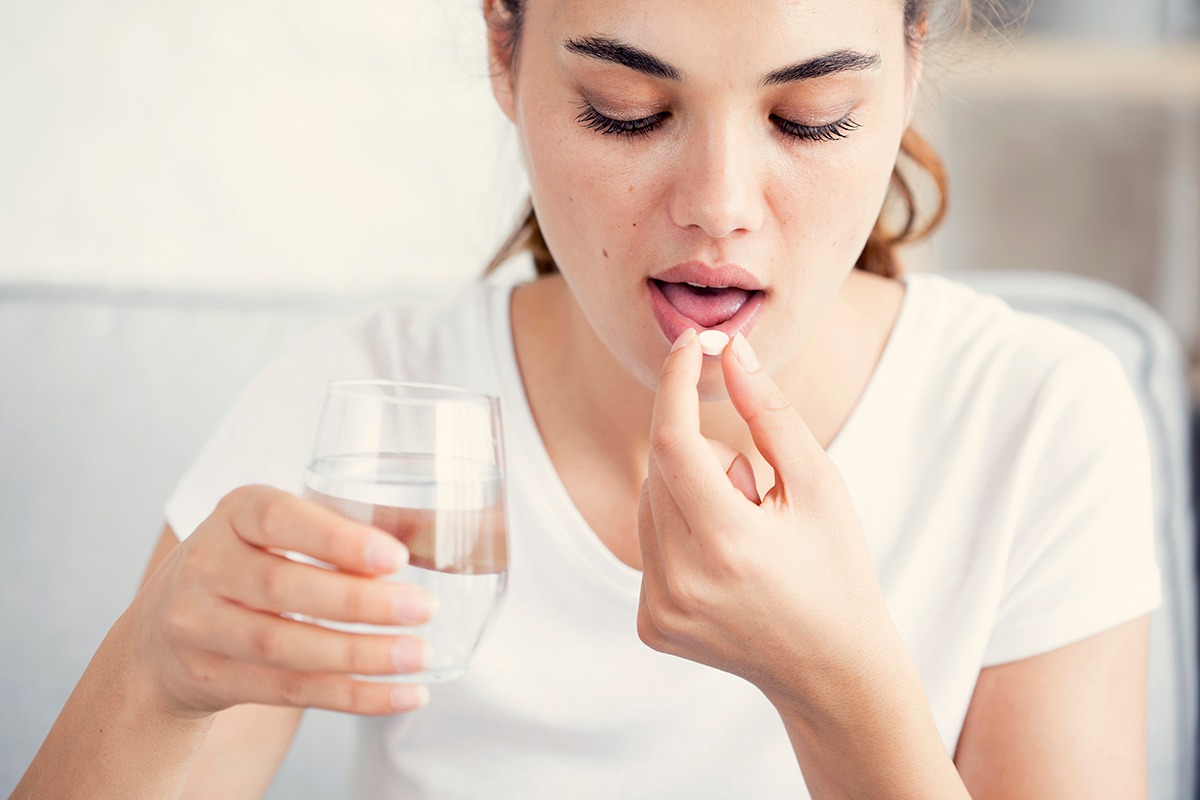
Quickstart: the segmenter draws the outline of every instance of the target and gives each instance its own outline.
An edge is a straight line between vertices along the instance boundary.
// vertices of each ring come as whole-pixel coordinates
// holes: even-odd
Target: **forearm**
[[[820,679],[807,681],[802,702],[796,697],[772,697],[780,713],[813,800],[884,798],[891,800],[969,800],[968,793],[937,730],[916,670],[902,647],[899,654],[876,653],[866,665],[859,661],[852,673],[822,675]]]
[[[212,717],[186,718],[171,714],[155,700],[146,681],[140,680],[136,663],[125,650],[122,633],[128,622],[124,617],[116,623],[96,653],[15,792],[14,800],[87,798],[94,800],[105,798],[128,800],[177,797],[182,790],[190,765],[211,723]]]

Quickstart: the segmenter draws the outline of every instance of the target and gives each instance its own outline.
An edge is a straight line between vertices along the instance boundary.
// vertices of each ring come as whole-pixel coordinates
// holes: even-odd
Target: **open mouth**
[[[712,286],[690,282],[674,282],[656,279],[649,280],[652,310],[668,340],[673,341],[689,327],[699,330],[718,330],[731,337],[740,331],[746,336],[760,313],[765,296],[763,291],[731,286]]]

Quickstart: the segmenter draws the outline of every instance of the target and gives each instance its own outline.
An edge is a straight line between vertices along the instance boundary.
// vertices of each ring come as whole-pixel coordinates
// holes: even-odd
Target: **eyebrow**
[[[649,76],[679,82],[683,80],[682,72],[644,50],[608,37],[590,36],[582,38],[565,40],[564,45],[567,50],[582,56],[623,66]],[[879,54],[842,49],[815,57],[771,72],[758,83],[762,87],[816,79],[843,72],[876,69],[882,64]]]
[[[867,53],[844,49],[816,57],[772,72],[763,78],[759,85],[764,86],[777,85],[806,80],[810,80],[848,71],[862,71],[880,68],[881,59],[878,53]]]
[[[582,56],[617,64],[650,76],[678,82],[682,80],[681,73],[675,68],[643,50],[610,38],[593,36],[580,39],[571,39],[564,42],[566,49]]]

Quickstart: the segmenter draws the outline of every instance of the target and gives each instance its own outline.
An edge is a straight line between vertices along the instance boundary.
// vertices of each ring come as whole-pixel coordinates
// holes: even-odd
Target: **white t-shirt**
[[[528,406],[514,355],[509,318],[509,286],[484,282],[437,306],[383,307],[320,331],[300,350],[274,364],[255,381],[215,433],[166,505],[167,520],[181,537],[194,530],[226,491],[255,482],[299,492],[325,382],[337,378],[380,377],[456,384],[501,397],[509,474],[510,570],[508,594],[466,677],[434,688],[430,705],[408,716],[364,720],[352,781],[363,798],[681,798],[806,798],[802,777],[778,715],[753,686],[726,673],[652,651],[639,641],[635,627],[641,573],[620,562],[590,530],[554,470]],[[915,661],[946,749],[953,753],[980,668],[1043,653],[1151,611],[1158,603],[1148,448],[1139,410],[1117,359],[1099,344],[1057,323],[1022,313],[938,275],[913,274],[893,333],[863,396],[829,450],[853,496],[891,615]]]

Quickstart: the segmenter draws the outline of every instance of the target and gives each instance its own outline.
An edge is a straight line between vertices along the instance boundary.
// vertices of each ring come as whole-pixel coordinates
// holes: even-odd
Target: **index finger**
[[[408,562],[408,551],[396,538],[375,527],[352,520],[331,510],[271,487],[257,486],[235,490],[221,502],[229,508],[228,518],[235,535],[258,548],[298,552],[345,570],[368,575],[392,574]]]
[[[730,483],[712,447],[700,432],[698,383],[703,365],[703,356],[694,329],[688,329],[679,339],[664,363],[656,392],[651,423],[650,444],[664,482],[685,514],[687,509],[710,507],[713,501],[724,495],[741,498],[742,494]]]

